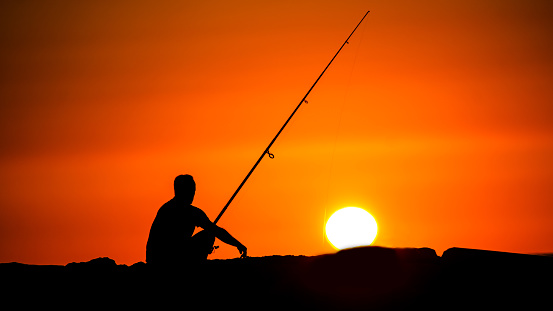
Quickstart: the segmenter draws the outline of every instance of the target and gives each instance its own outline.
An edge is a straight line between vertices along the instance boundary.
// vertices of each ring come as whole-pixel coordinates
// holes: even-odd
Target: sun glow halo
[[[364,209],[356,207],[345,207],[335,212],[327,221],[325,228],[327,238],[331,245],[338,249],[342,249],[370,245],[376,237],[377,233],[377,223],[373,216]]]

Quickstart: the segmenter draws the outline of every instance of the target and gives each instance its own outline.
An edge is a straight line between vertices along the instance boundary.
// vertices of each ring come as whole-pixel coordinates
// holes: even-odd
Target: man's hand
[[[241,258],[246,258],[247,256],[247,248],[242,244],[240,244],[237,248],[239,251],[241,255]]]

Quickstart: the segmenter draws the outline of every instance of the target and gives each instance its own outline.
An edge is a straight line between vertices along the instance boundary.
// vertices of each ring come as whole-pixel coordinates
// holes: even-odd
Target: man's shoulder
[[[195,206],[191,205],[190,206],[191,210],[194,214],[199,215],[206,215],[206,213],[201,209]]]
[[[168,208],[172,207],[176,205],[176,200],[173,198],[171,199],[162,205],[161,208]]]
[[[203,218],[205,217],[209,219],[204,211],[196,206],[190,205],[186,207],[182,206],[178,208],[177,203],[173,198],[160,207],[157,213],[159,215],[165,215],[163,217],[173,217],[182,216],[191,217],[197,219]]]
[[[212,223],[211,221],[205,212],[199,208],[192,205],[190,205],[193,219],[194,219],[195,225],[204,229],[208,229],[208,228]]]
[[[158,210],[157,214],[162,214],[167,213],[173,210],[175,210],[176,204],[176,202],[172,199],[162,205]]]

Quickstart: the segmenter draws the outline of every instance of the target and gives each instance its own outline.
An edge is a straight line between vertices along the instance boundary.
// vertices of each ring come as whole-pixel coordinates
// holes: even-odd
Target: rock
[[[112,268],[117,266],[116,262],[114,260],[107,257],[99,257],[86,262],[82,262],[78,263],[74,262],[70,263],[67,264],[66,267],[73,268],[82,268],[84,267],[89,268],[94,267],[102,269],[108,268]]]
[[[553,288],[550,282],[543,282],[553,277],[553,258],[542,256],[483,250],[459,248],[451,248],[442,253],[442,270],[440,274],[441,286],[438,291],[445,301],[461,301],[468,307],[475,304],[483,308],[491,309],[521,307],[525,309],[533,309],[534,306],[539,307],[547,293],[553,292]]]
[[[314,257],[306,267],[305,272],[300,274],[304,291],[316,297],[320,301],[324,301],[323,305],[332,309],[350,308],[359,309],[379,307],[408,308],[413,296],[417,294],[417,289],[427,288],[425,284],[431,278],[423,272],[430,273],[429,265],[435,265],[439,259],[434,250],[428,248],[424,249],[397,249],[369,246],[342,250],[335,254]]]
[[[552,257],[455,248],[449,249],[440,257],[430,248],[403,248],[361,247],[318,256],[273,256],[223,260],[209,260],[201,265],[172,267],[160,270],[141,262],[129,266],[116,264],[114,260],[104,257],[63,266],[41,266],[12,263],[0,264],[0,279],[5,306],[14,301],[21,308],[41,307],[72,308],[86,306],[90,308],[166,308],[178,307],[261,309],[373,310],[436,309],[498,309],[517,306],[528,310],[549,302],[553,264]]]

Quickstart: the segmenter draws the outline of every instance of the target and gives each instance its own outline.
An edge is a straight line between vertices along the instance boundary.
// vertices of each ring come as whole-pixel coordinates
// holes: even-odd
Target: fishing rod
[[[361,20],[354,29],[322,72],[308,91],[301,100],[297,106],[281,128],[265,149],[259,158],[231,197],[217,217],[213,223],[216,224],[222,216],[238,193],[254,171],[266,154],[272,159],[274,156],[269,150],[284,129],[297,111],[304,102],[307,103],[306,99],[312,90],[321,78],[345,45],[350,43],[348,41],[365,18],[370,11],[367,11]]]

